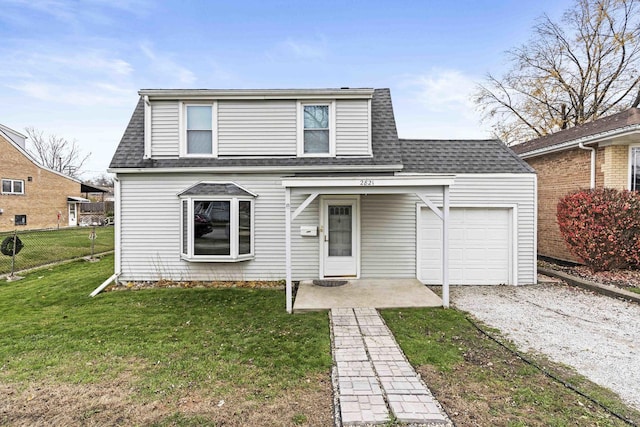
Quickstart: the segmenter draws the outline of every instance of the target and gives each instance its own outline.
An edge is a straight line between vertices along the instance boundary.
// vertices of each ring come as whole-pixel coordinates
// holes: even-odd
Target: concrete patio
[[[343,286],[331,287],[315,286],[312,281],[301,281],[297,293],[293,307],[294,312],[326,310],[337,308],[367,307],[380,309],[385,308],[432,307],[442,306],[442,299],[416,279],[353,279]]]

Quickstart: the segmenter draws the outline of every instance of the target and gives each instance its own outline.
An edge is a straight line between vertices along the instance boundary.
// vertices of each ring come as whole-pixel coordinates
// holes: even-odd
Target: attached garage
[[[404,173],[420,174],[453,174],[455,178],[449,190],[448,239],[443,234],[443,220],[429,207],[418,201],[415,211],[415,277],[427,285],[440,285],[446,282],[443,272],[445,240],[448,247],[448,283],[452,285],[516,285],[536,283],[536,205],[537,183],[535,172],[500,141],[490,140],[459,141],[454,140],[401,140],[403,152]],[[435,208],[442,208],[442,201],[432,197]]]
[[[514,208],[470,207],[451,207],[449,219],[449,247],[450,285],[487,285],[512,284],[514,272],[513,253],[514,246],[513,217]],[[437,285],[442,283],[442,221],[429,208],[421,207],[418,214],[418,277],[424,284]]]

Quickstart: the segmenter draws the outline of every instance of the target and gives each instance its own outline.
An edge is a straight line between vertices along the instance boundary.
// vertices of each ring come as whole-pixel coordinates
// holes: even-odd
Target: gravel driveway
[[[522,349],[546,354],[553,360],[572,366],[580,373],[596,383],[617,392],[623,399],[636,408],[640,410],[640,305],[626,302],[564,285],[547,283],[538,285],[514,287],[506,286],[459,286],[451,288],[451,300],[456,307],[470,313],[490,326],[498,328]]]

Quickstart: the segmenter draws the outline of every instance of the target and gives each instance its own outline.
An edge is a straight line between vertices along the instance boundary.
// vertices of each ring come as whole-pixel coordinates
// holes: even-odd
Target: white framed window
[[[181,198],[181,257],[187,261],[198,262],[236,262],[252,259],[254,255],[254,198],[245,196],[190,196]]]
[[[14,224],[17,225],[27,225],[27,215],[21,214],[23,215],[15,215],[14,218]]]
[[[205,103],[191,103],[183,102],[181,105],[181,122],[180,137],[181,155],[191,157],[213,157],[217,156],[217,103],[213,102]]]
[[[630,162],[629,160],[630,165],[629,169],[630,173],[629,184],[629,189],[632,191],[640,191],[640,146],[631,146],[629,152]]]
[[[335,147],[335,105],[334,101],[322,102],[301,102],[298,103],[298,156],[309,157],[334,157],[336,152]]]
[[[2,179],[2,194],[24,194],[24,180]]]

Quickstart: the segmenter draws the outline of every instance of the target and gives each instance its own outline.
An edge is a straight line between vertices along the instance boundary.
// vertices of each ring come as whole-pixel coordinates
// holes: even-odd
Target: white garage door
[[[450,284],[471,285],[483,285],[510,284],[512,259],[511,218],[511,209],[470,208],[450,208],[449,271]],[[442,284],[442,221],[428,208],[422,208],[418,234],[419,232],[420,255],[418,271],[422,282],[428,284]]]

